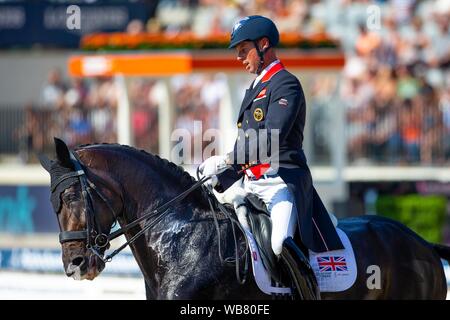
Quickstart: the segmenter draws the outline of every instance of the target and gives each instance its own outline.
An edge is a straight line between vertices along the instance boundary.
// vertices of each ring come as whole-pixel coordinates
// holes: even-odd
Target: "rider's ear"
[[[42,166],[46,171],[50,172],[50,169],[52,164],[52,160],[51,160],[44,154],[39,154],[38,157],[40,162]]]
[[[267,37],[263,37],[261,43],[261,50],[267,50],[269,47],[269,39]]]
[[[68,168],[73,168],[73,164],[70,159],[70,155],[69,150],[67,146],[64,141],[55,137],[54,136],[55,147],[57,158],[61,165]]]

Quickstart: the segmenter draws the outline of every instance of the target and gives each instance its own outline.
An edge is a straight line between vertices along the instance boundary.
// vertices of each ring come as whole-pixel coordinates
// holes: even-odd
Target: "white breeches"
[[[293,197],[287,186],[278,174],[266,175],[257,180],[251,180],[246,176],[244,177],[243,186],[246,192],[253,193],[263,200],[269,210],[272,223],[271,245],[273,251],[277,256],[281,254],[283,241],[289,236],[293,237],[296,229],[297,221],[297,215]]]

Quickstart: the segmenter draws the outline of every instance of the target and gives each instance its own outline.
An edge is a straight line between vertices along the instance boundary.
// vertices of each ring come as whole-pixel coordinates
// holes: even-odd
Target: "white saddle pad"
[[[281,294],[290,295],[291,293],[291,288],[273,286],[271,278],[264,266],[260,254],[259,249],[253,236],[252,233],[245,229],[246,236],[248,240],[249,247],[251,254],[251,258],[253,274],[257,285],[261,291],[269,295],[272,294]]]
[[[346,290],[352,286],[356,280],[357,274],[357,270],[353,248],[346,234],[341,229],[336,228],[338,234],[343,244],[345,249],[320,253],[309,251],[310,259],[310,263],[314,271],[321,292],[337,292]],[[262,264],[259,249],[251,232],[246,229],[246,235],[250,248],[253,273],[258,287],[266,294],[291,294],[291,289],[289,288],[274,286],[269,275]],[[222,194],[214,192],[218,200],[222,203],[228,203],[233,204],[235,208],[243,202],[247,192],[241,186],[242,182],[239,180]],[[333,225],[337,226],[337,220],[331,213],[330,215]]]
[[[340,229],[336,228],[338,234],[343,244],[345,249],[339,250],[329,251],[321,253],[316,253],[310,250],[309,253],[311,266],[316,276],[320,291],[321,292],[340,292],[348,289],[355,283],[357,275],[357,268],[353,249],[347,235]]]
[[[325,252],[321,253],[317,253],[309,251],[311,266],[315,274],[319,286],[320,292],[337,292],[346,290],[352,286],[356,280],[357,274],[357,270],[355,258],[352,246],[346,234],[341,229],[337,228],[337,232],[343,244],[345,249]],[[246,230],[246,235],[248,240],[252,258],[253,274],[260,290],[267,294],[291,294],[291,289],[284,287],[274,287],[269,275],[263,265],[260,256],[259,250],[252,234]]]

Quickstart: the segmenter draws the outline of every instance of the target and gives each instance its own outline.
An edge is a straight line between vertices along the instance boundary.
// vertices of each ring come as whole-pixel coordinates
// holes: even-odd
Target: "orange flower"
[[[157,49],[172,48],[186,49],[187,48],[227,48],[230,39],[228,33],[215,33],[200,37],[191,32],[183,32],[174,34],[162,33],[144,33],[133,35],[122,33],[99,33],[84,36],[81,40],[81,47],[85,49],[101,49],[109,46],[110,47],[126,49],[136,49],[140,47],[153,48]],[[319,33],[307,37],[299,33],[292,32],[280,34],[280,46],[287,48],[308,48],[338,46],[338,42],[323,33]]]

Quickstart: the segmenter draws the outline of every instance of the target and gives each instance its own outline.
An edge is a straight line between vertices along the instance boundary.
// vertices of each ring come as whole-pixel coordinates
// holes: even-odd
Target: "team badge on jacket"
[[[261,108],[256,108],[254,111],[253,115],[255,120],[259,122],[259,121],[263,120],[264,116],[263,111]]]

